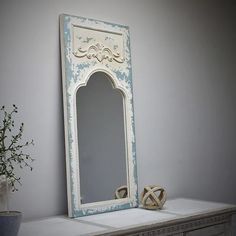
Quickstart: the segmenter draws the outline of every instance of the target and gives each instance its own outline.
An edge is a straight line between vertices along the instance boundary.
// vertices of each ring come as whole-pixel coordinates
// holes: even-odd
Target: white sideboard
[[[163,209],[154,211],[137,208],[94,215],[72,219],[68,218],[65,216],[57,216],[49,218],[25,222],[21,224],[19,236],[75,236],[88,235],[92,236],[99,235],[121,235],[144,236],[152,236],[156,235],[169,236],[223,236],[236,235],[236,233],[233,229],[232,218],[235,213],[236,215],[236,206],[232,205],[188,199],[176,199],[167,201]]]

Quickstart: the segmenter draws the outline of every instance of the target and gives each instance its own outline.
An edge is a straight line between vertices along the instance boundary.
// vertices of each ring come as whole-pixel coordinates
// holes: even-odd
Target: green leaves
[[[16,184],[17,183],[21,185],[20,178],[16,176],[15,169],[17,165],[21,169],[27,168],[33,171],[33,167],[29,164],[35,160],[28,154],[24,152],[24,149],[31,145],[35,145],[33,140],[24,142],[24,143],[20,142],[22,138],[23,134],[24,127],[24,123],[22,123],[16,133],[12,134],[13,130],[16,130],[15,123],[13,118],[14,114],[18,112],[18,107],[14,104],[12,110],[8,112],[3,105],[0,109],[0,115],[2,115],[2,119],[0,119],[0,175],[5,175],[10,182],[12,187],[12,191],[18,191]]]

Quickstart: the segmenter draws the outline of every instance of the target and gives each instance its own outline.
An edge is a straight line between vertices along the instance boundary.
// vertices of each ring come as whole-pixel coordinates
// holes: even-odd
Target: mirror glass
[[[127,186],[126,155],[125,119],[123,106],[124,100],[124,96],[119,89],[113,89],[112,80],[108,75],[103,72],[96,72],[90,77],[86,86],[81,87],[77,90],[76,97],[78,147],[79,157],[80,185],[81,204],[96,202],[115,199],[115,194],[117,189],[122,187]],[[126,198],[128,196],[124,193],[122,197]]]

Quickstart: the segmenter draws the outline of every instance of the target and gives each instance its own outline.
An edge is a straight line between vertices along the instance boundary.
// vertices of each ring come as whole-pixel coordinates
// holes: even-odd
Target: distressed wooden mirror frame
[[[70,217],[76,217],[104,212],[124,209],[138,206],[137,181],[136,158],[134,121],[133,102],[131,61],[129,31],[129,27],[90,19],[62,14],[60,18],[62,71],[63,89],[64,115],[65,136],[66,156],[67,187],[68,203],[68,213]],[[83,204],[81,204],[79,158],[78,145],[76,107],[76,94],[79,88],[86,85],[89,79],[94,72],[103,72],[108,76],[112,83],[114,88],[120,90],[123,95],[123,105],[125,125],[126,147],[126,164],[127,174],[128,196],[127,198]]]

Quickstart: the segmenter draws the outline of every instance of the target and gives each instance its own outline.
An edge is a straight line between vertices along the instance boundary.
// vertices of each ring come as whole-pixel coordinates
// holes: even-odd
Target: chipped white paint
[[[135,146],[134,116],[133,111],[132,78],[131,65],[131,58],[129,44],[129,32],[127,27],[79,17],[64,15],[60,16],[61,30],[63,89],[65,131],[66,153],[67,175],[67,184],[68,200],[69,216],[74,217],[134,207],[138,206],[137,187],[136,153]],[[109,77],[113,84],[113,87],[120,90],[123,94],[126,144],[126,155],[127,178],[129,197],[125,199],[119,199],[86,204],[81,204],[79,166],[79,156],[77,130],[76,93],[79,88],[86,85],[91,75],[98,71],[103,72]]]

